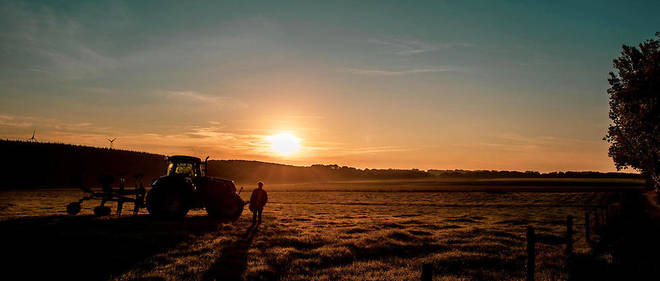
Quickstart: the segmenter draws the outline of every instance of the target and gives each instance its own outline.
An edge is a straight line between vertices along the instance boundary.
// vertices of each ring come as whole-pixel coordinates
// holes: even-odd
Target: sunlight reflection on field
[[[612,193],[513,193],[497,194],[478,192],[300,192],[269,191],[270,201],[264,212],[264,223],[247,249],[244,277],[250,280],[268,280],[278,278],[285,280],[418,280],[421,263],[433,262],[441,280],[484,279],[489,280],[522,279],[524,271],[524,232],[527,225],[534,225],[540,235],[558,237],[564,235],[566,215],[576,216],[576,251],[586,251],[581,229],[585,207],[598,204]],[[235,250],[249,224],[248,210],[234,225],[225,225],[216,232],[203,234],[153,257],[117,278],[125,280],[150,277],[160,277],[166,280],[201,279],[215,261]],[[0,214],[3,219],[30,216],[63,215],[66,204],[79,198],[83,194],[76,190],[12,191],[3,193]],[[563,245],[538,244],[538,280],[552,280],[563,279]],[[92,203],[85,203],[82,214],[91,214]],[[204,210],[194,210],[189,216],[205,216]],[[242,196],[247,199],[249,192],[243,192]],[[125,210],[132,210],[129,203]]]

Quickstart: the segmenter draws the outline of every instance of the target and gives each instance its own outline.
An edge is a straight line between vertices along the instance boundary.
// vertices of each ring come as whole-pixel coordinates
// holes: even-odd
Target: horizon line
[[[331,166],[346,167],[361,170],[408,170],[412,171],[415,170],[429,173],[429,171],[457,171],[478,172],[482,171],[497,172],[539,173],[540,175],[556,173],[568,173],[572,172],[577,173],[585,173],[614,174],[635,174],[640,175],[640,172],[608,171],[582,170],[557,170],[544,172],[533,170],[506,170],[484,169],[466,169],[458,168],[448,169],[432,168],[428,169],[408,168],[362,168],[338,164],[336,163],[327,164],[321,163],[316,163],[305,165],[297,165],[284,163],[272,162],[262,160],[234,159],[228,158],[226,159],[209,159],[209,161],[243,161],[258,162],[262,163],[295,167],[311,167],[315,165]],[[100,149],[121,151],[156,155],[158,156],[169,157],[182,154],[176,154],[168,155],[151,152],[109,147],[101,147],[89,145],[68,143],[61,142],[35,141],[16,139],[3,139],[0,141],[17,142],[35,144],[52,144],[67,145]],[[201,159],[203,157],[197,157]]]

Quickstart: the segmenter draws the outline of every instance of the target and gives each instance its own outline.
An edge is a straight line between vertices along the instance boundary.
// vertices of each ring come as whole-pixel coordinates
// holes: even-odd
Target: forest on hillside
[[[144,175],[144,183],[149,184],[150,179],[160,175],[166,170],[166,163],[162,155],[131,151],[66,144],[0,140],[0,152],[4,159],[1,161],[0,168],[3,172],[4,178],[0,184],[0,188],[4,189],[17,188],[85,186],[98,186],[98,176],[102,174],[112,175],[118,177],[123,174],[130,185],[134,185],[134,176],[139,173]]]
[[[0,152],[3,157],[0,166],[4,178],[0,184],[0,189],[52,187],[98,186],[98,176],[104,174],[112,175],[116,178],[124,174],[130,187],[134,184],[135,175],[143,174],[145,185],[149,185],[152,180],[164,174],[167,163],[164,155],[141,152],[56,143],[46,143],[5,140],[0,140]],[[309,166],[297,166],[246,160],[209,160],[209,175],[241,182],[255,182],[260,180],[272,183],[337,181],[348,180],[420,179],[431,178],[531,178],[539,177],[576,178],[582,177],[589,178],[597,177],[612,178],[639,178],[639,174],[623,173],[576,172],[556,172],[550,173],[483,170],[479,171],[461,170],[430,170],[426,171],[415,169],[360,169],[346,166],[317,164]]]

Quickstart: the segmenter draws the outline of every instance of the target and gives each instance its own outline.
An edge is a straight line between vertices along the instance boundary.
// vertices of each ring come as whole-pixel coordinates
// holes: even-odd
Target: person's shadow
[[[242,280],[242,276],[247,267],[247,254],[254,238],[258,231],[258,225],[251,225],[240,239],[232,244],[224,248],[220,256],[214,262],[203,276],[202,280],[225,280],[229,281],[238,280]]]

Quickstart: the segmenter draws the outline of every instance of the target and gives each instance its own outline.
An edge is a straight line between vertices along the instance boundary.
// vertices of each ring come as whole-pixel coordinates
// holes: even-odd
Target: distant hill
[[[4,176],[0,184],[1,189],[16,188],[78,186],[82,184],[89,186],[97,186],[97,177],[101,174],[110,174],[116,176],[124,173],[131,184],[133,175],[138,174],[145,174],[145,183],[149,183],[150,179],[162,174],[166,167],[163,155],[140,152],[66,144],[0,140],[0,155],[4,158],[0,162],[0,167]]]
[[[78,186],[82,184],[88,186],[98,186],[97,177],[101,174],[110,174],[117,177],[121,174],[125,174],[129,185],[133,185],[133,175],[144,174],[144,184],[150,184],[152,179],[159,177],[165,172],[166,164],[164,155],[132,151],[57,143],[46,143],[4,140],[0,140],[0,152],[3,158],[0,162],[3,178],[0,184],[0,189]],[[584,172],[559,172],[551,173],[504,171],[433,170],[425,171],[414,169],[359,169],[345,166],[331,165],[296,166],[256,161],[238,160],[209,160],[209,175],[242,182],[255,182],[259,180],[271,183],[337,181],[348,180],[411,179],[434,178],[495,178],[548,177],[571,178],[576,177],[639,178],[639,174]]]
[[[233,179],[241,181],[255,182],[259,180],[271,182],[315,182],[345,180],[406,179],[426,178],[434,176],[429,173],[422,171],[413,169],[409,170],[399,169],[359,169],[347,166],[331,165],[323,165],[317,164],[310,166],[297,166],[269,163],[256,161],[236,160],[214,160],[209,162],[209,174],[229,179]]]

